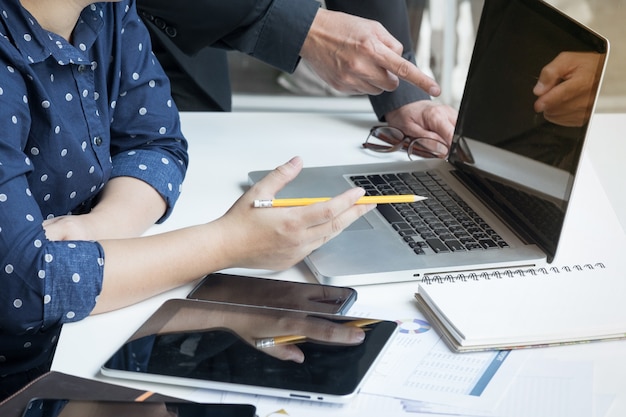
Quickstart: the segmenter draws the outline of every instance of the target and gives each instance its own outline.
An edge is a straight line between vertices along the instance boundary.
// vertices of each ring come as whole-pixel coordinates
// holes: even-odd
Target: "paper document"
[[[396,319],[399,324],[398,334],[365,383],[361,392],[369,394],[420,401],[440,405],[450,405],[476,410],[492,410],[501,398],[528,356],[523,352],[480,352],[460,355],[451,351],[421,314],[414,307],[410,317],[403,319]],[[365,310],[357,303],[349,313],[359,316],[378,315],[389,320],[391,312],[384,312],[377,308],[373,310]]]

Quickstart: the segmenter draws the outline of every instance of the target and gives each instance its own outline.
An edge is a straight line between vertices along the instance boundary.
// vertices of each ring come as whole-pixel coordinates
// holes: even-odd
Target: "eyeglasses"
[[[413,160],[416,156],[423,158],[444,158],[448,155],[449,149],[449,145],[445,141],[438,139],[422,137],[413,138],[406,135],[398,128],[387,126],[375,126],[370,131],[366,141],[362,144],[363,148],[378,152],[384,153],[393,152],[402,149],[406,149],[409,159]]]

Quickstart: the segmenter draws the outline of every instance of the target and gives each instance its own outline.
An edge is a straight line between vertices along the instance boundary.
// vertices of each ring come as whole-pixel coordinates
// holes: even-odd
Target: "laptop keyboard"
[[[480,250],[507,247],[507,243],[476,213],[432,170],[423,172],[354,176],[350,178],[354,184],[365,189],[367,195],[412,194],[428,197],[428,199],[414,203],[400,204],[382,204],[377,206],[378,210],[413,250],[418,255],[425,254]]]
[[[490,185],[514,207],[521,208],[521,212],[526,213],[524,220],[528,221],[536,230],[551,241],[557,241],[565,213],[554,203],[516,188],[505,185],[495,181],[489,181]]]

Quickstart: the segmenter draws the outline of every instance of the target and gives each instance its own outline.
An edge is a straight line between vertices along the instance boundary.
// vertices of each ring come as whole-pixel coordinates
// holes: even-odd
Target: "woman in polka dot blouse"
[[[372,207],[353,204],[363,191],[356,188],[324,204],[283,210],[254,210],[252,200],[271,197],[298,173],[302,164],[298,157],[278,168],[241,198],[223,217],[208,223],[160,235],[138,238],[152,223],[165,221],[177,200],[188,162],[187,144],[180,130],[178,113],[170,97],[168,81],[152,53],[148,33],[136,13],[134,0],[113,0],[97,3],[87,0],[0,0],[0,229],[0,399],[48,369],[62,324],[129,305],[217,270],[234,267],[282,269],[296,263]],[[361,330],[343,330],[347,342],[362,337]]]

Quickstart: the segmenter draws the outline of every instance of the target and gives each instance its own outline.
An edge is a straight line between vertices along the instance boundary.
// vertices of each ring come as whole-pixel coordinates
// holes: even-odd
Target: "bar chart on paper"
[[[417,401],[428,401],[436,404],[475,409],[490,409],[501,397],[521,365],[521,356],[513,355],[508,351],[496,351],[461,354],[452,353],[424,318],[416,316],[398,320],[398,332],[391,345],[366,382],[361,392]],[[373,314],[380,316],[381,311],[360,313],[365,316]]]
[[[503,351],[496,354],[464,356],[454,354],[434,346],[420,361],[414,369],[407,375],[403,385],[405,390],[416,390],[432,392],[441,392],[478,397],[484,392],[489,383],[493,379],[501,365],[505,362],[509,352]]]

